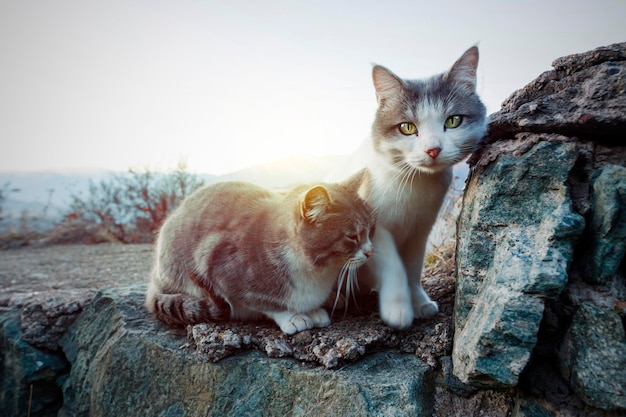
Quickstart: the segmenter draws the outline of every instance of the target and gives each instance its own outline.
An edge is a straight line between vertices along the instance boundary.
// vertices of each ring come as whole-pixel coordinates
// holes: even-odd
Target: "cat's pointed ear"
[[[376,64],[373,68],[372,75],[374,85],[376,92],[377,102],[382,106],[386,101],[400,97],[405,84],[403,80],[386,68]]]
[[[371,177],[370,172],[367,168],[363,168],[363,169],[359,171],[346,180],[344,184],[349,190],[356,192],[359,197],[364,200],[367,200],[369,196],[371,187]]]
[[[444,76],[447,81],[454,83],[458,83],[466,86],[475,92],[476,87],[476,74],[479,57],[478,47],[474,46],[466,51],[454,64]]]
[[[304,195],[301,201],[301,214],[304,219],[313,222],[317,221],[330,207],[332,203],[330,196],[324,186],[320,185],[313,187],[304,193]]]

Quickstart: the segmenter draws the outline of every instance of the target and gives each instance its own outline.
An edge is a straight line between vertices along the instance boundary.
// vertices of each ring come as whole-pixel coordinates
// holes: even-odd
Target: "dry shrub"
[[[45,240],[46,243],[81,243],[90,244],[108,242],[135,243],[153,243],[157,231],[168,214],[188,195],[204,183],[197,177],[187,172],[185,163],[179,163],[177,169],[167,174],[151,172],[150,170],[138,171],[131,170],[123,174],[116,174],[99,182],[90,182],[89,194],[85,197],[74,195],[70,208],[60,223],[49,233]]]

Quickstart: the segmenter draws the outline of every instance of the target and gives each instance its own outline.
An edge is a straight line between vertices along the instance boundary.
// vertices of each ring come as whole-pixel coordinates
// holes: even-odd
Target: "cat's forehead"
[[[333,210],[340,217],[346,217],[344,218],[350,221],[367,222],[372,222],[374,218],[373,210],[369,204],[358,196],[356,193],[346,190],[345,187],[338,187],[333,190],[332,197],[334,204]]]
[[[465,91],[462,93],[455,85],[451,84],[444,79],[442,75],[438,75],[424,80],[405,80],[405,84],[403,93],[404,97],[397,102],[396,113],[397,116],[418,119],[437,119],[451,111],[464,112],[472,112],[476,106],[477,97],[473,94],[469,94]]]
[[[438,75],[429,78],[416,80],[405,80],[405,91],[410,96],[412,100],[420,100],[433,102],[437,102],[445,100],[449,94],[452,87],[450,84],[445,81],[442,75]]]
[[[423,96],[422,99],[407,103],[404,108],[400,110],[406,120],[421,120],[440,119],[446,110],[446,106],[443,100],[436,97]]]

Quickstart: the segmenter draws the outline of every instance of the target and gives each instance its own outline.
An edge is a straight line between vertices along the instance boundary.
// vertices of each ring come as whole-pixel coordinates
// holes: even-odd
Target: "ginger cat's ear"
[[[369,196],[371,188],[371,176],[369,171],[367,168],[363,168],[363,169],[354,174],[343,183],[349,189],[357,193],[360,198],[364,200],[367,200]]]
[[[330,196],[324,186],[320,185],[311,188],[305,193],[301,201],[301,214],[303,218],[311,222],[318,221],[323,214],[329,209],[332,203]]]

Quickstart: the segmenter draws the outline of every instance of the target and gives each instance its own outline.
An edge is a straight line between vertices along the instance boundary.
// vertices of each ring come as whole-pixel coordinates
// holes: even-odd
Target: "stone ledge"
[[[60,342],[73,368],[64,386],[65,403],[59,416],[98,416],[127,415],[129,409],[143,415],[175,416],[257,414],[261,409],[265,415],[338,415],[349,416],[392,415],[401,416],[428,415],[432,412],[434,370],[412,355],[390,352],[378,353],[335,371],[307,367],[292,359],[271,359],[257,352],[247,352],[212,364],[194,352],[180,347],[186,340],[184,334],[168,329],[156,321],[143,307],[145,285],[139,284],[99,292]]]

